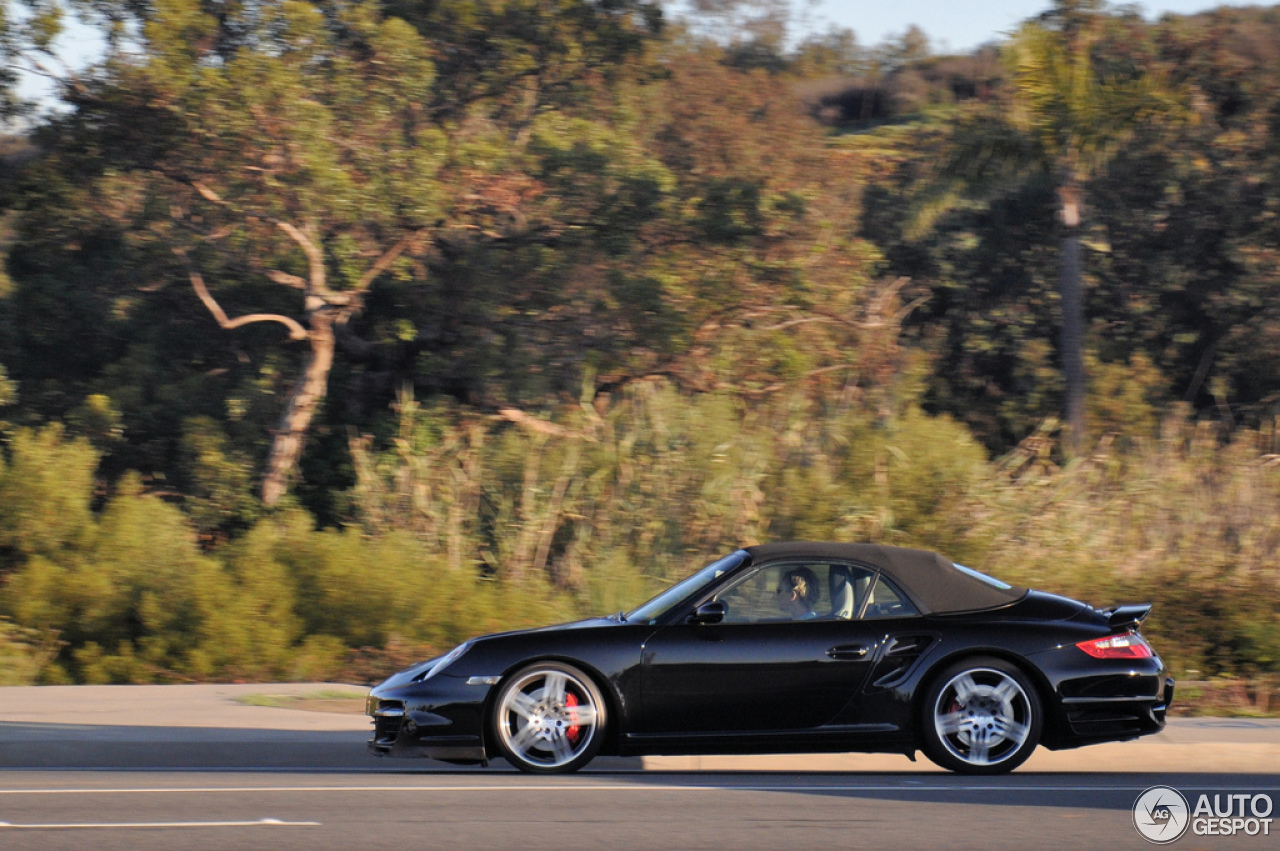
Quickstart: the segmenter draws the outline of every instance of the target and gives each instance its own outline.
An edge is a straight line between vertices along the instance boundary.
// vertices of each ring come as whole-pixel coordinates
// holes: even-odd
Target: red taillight
[[[1152,649],[1140,635],[1131,632],[1077,643],[1077,647],[1093,657],[1103,659],[1134,659],[1151,658],[1154,654]]]

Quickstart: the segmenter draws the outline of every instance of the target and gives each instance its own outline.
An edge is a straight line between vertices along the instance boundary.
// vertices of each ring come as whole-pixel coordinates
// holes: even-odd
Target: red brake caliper
[[[571,709],[579,705],[578,699],[574,693],[568,692],[565,697],[565,704],[566,708],[570,709],[569,716],[571,723],[566,732],[567,737],[571,744],[575,744],[580,734],[580,727],[577,723],[577,713]]]

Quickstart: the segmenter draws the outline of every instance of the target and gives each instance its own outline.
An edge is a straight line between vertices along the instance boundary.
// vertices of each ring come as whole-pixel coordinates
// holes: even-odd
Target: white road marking
[[[85,829],[152,829],[156,828],[173,829],[278,826],[321,826],[321,822],[307,821],[292,822],[271,818],[265,818],[255,821],[187,822],[146,822],[124,823],[63,823],[17,824],[0,821],[0,830],[62,830]]]

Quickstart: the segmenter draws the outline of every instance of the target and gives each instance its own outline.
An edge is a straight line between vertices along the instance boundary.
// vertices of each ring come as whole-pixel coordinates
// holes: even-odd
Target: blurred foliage
[[[474,634],[626,609],[715,556],[742,544],[786,538],[878,541],[933,548],[1012,581],[1104,605],[1149,600],[1157,604],[1147,628],[1178,676],[1280,673],[1275,598],[1280,500],[1280,433],[1241,431],[1225,445],[1217,428],[1173,409],[1154,434],[1138,430],[1100,443],[1092,455],[1062,469],[1054,463],[1052,423],[994,463],[954,420],[924,414],[906,394],[887,417],[847,400],[832,407],[801,394],[782,394],[749,406],[729,395],[688,396],[661,382],[634,386],[604,415],[588,409],[521,423],[478,418],[455,405],[421,407],[402,399],[400,436],[380,452],[366,439],[356,440],[358,526],[317,531],[312,517],[295,507],[258,520],[248,532],[206,554],[189,519],[126,476],[96,515],[88,510],[94,451],[82,440],[65,439],[56,429],[18,433],[1,481],[0,528],[26,531],[6,539],[7,578],[0,596],[6,677],[28,681],[123,682],[364,678],[445,649]],[[85,474],[48,480],[26,504],[4,489],[36,463]],[[55,516],[31,515],[32,504],[64,506]]]
[[[33,684],[38,681],[43,670],[49,665],[59,648],[56,636],[33,629],[17,626],[8,619],[0,617],[0,686],[21,686]]]
[[[1150,600],[1157,605],[1143,630],[1153,637],[1178,676],[1253,675],[1280,670],[1276,592],[1280,578],[1280,530],[1274,521],[1280,508],[1280,431],[1240,431],[1225,445],[1218,427],[1188,419],[1182,409],[1164,417],[1156,434],[1136,437],[1126,450],[1105,440],[1089,458],[1063,471],[1044,465],[1045,447],[1032,440],[1004,460],[1004,474],[991,476],[972,494],[975,510],[968,533],[985,568],[1004,578],[1103,605]]]
[[[1167,16],[1154,25],[1125,14],[1109,15],[1092,48],[1092,65],[1134,86],[1143,68],[1160,83],[1161,100],[1177,95],[1178,109],[1148,111],[1148,119],[1113,137],[1112,145],[1080,138],[1085,151],[1103,152],[1080,187],[1086,202],[1080,230],[1089,382],[1110,365],[1147,363],[1162,376],[1155,396],[1190,401],[1198,411],[1228,423],[1262,427],[1279,411],[1276,222],[1280,201],[1274,128],[1279,114],[1280,10],[1223,9],[1196,16]],[[1053,285],[1058,273],[1055,175],[1022,180],[1007,169],[1034,141],[997,116],[1010,83],[1003,70],[984,96],[956,101],[947,112],[925,120],[902,113],[839,141],[856,155],[885,165],[864,192],[863,234],[884,252],[888,269],[913,278],[911,294],[929,298],[906,322],[908,334],[937,356],[926,405],[961,418],[993,452],[1004,452],[1028,434],[1043,417],[1058,414],[1063,385],[1057,323],[1062,307]],[[962,152],[988,192],[980,199],[941,191],[949,176],[939,168]],[[1101,129],[1114,120],[1109,108],[1098,115]],[[1051,131],[1062,122],[1049,121],[1030,127]]]
[[[64,4],[41,0],[32,16],[0,16],[0,110],[24,118],[0,139],[0,682],[373,678],[478,633],[624,609],[732,546],[793,537],[926,545],[1004,576],[1103,605],[1146,598],[1158,602],[1148,628],[1179,674],[1252,676],[1280,672],[1277,536],[1280,395],[1280,9],[1227,9],[1147,23],[1129,10],[1064,0],[1009,41],[962,56],[935,55],[919,29],[867,46],[848,30],[788,38],[785,3],[698,0],[695,19],[673,22],[647,0],[504,0],[74,3],[106,36],[107,54],[59,88],[62,109],[40,116],[13,98],[11,63],[57,68],[45,50]],[[1081,227],[1086,451],[1069,460],[1058,421],[1065,392],[1057,253],[1065,167],[1086,201]],[[279,317],[333,333],[333,362],[320,364],[324,398],[305,424],[307,446],[284,501],[265,507],[256,492],[310,354],[279,331]],[[230,317],[262,312],[278,320],[224,330],[191,287],[194,267]]]
[[[254,495],[254,471],[251,459],[230,446],[227,436],[212,418],[198,417],[185,422],[182,442],[183,464],[189,475],[184,505],[191,522],[209,542],[216,542],[249,529],[261,513],[261,507]]]
[[[402,436],[386,452],[373,453],[367,440],[356,441],[358,512],[368,533],[407,529],[458,565],[471,564],[478,554],[487,571],[505,580],[545,575],[593,611],[640,602],[639,596],[687,573],[698,559],[738,545],[780,538],[846,538],[926,542],[944,548],[960,539],[936,522],[944,506],[965,492],[984,467],[983,453],[964,431],[947,418],[929,418],[912,405],[885,420],[852,401],[853,393],[832,407],[795,393],[748,403],[725,393],[685,397],[666,383],[635,385],[603,417],[591,411],[571,413],[564,423],[539,420],[524,427],[485,423],[448,408],[427,410],[402,402]],[[625,594],[614,585],[637,568],[643,581],[624,581]]]
[[[39,433],[19,432],[13,444],[11,461],[0,473],[0,545],[9,556],[0,608],[11,621],[0,621],[0,654],[5,678],[47,682],[168,682],[213,679],[320,679],[341,674],[354,650],[408,647],[429,656],[477,632],[542,623],[571,616],[574,606],[538,577],[502,584],[486,581],[472,570],[453,569],[406,532],[364,537],[357,531],[316,531],[312,517],[296,509],[259,522],[249,533],[210,556],[201,551],[195,529],[181,511],[144,491],[135,475],[123,479],[97,515],[88,511],[95,453],[83,440],[67,440],[53,427]],[[57,473],[42,480],[27,475],[36,466]],[[29,497],[18,500],[13,489],[26,480]]]
[[[24,429],[17,432],[10,441],[8,462],[0,458],[0,505],[4,506],[0,521],[0,552],[19,559],[38,557],[52,558],[83,547],[94,523],[91,507],[96,488],[95,475],[98,457],[85,440],[64,441],[63,428],[55,425],[37,432]]]
[[[9,380],[4,366],[0,363],[0,415],[3,415],[4,410],[18,403],[18,392],[16,383]],[[0,438],[4,437],[9,428],[9,423],[0,418]]]

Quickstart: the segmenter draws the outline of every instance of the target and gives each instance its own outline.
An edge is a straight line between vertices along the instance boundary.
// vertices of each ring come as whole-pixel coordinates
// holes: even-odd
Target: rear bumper
[[[1168,708],[1173,699],[1174,685],[1158,655],[1147,658],[1127,659],[1095,659],[1071,644],[1033,656],[1048,680],[1051,705],[1042,743],[1050,749],[1072,748],[1094,743],[1131,739],[1160,732],[1164,727]]]
[[[1175,684],[1173,678],[1165,677],[1158,695],[1075,696],[1062,698],[1062,727],[1058,747],[1067,748],[1101,742],[1131,739],[1160,732],[1165,726],[1168,709],[1173,700]]]

